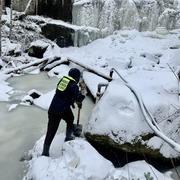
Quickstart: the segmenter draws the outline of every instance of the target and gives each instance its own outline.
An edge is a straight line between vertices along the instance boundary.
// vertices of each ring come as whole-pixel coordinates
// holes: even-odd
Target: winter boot
[[[75,138],[75,135],[74,137],[73,132],[74,128],[72,127],[67,127],[66,130],[66,135],[65,142],[68,141],[76,139]]]
[[[49,156],[49,152],[50,146],[44,144],[42,155],[43,156]]]

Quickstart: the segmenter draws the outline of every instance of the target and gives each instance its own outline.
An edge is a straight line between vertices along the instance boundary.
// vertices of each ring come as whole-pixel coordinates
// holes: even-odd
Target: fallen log
[[[63,59],[60,57],[54,57],[54,59],[47,61],[49,62],[45,64],[43,68],[42,66],[41,69],[45,71],[49,71],[55,67],[60,65],[63,64],[69,64],[68,60],[67,59]]]
[[[13,68],[9,68],[9,69],[3,71],[3,73],[7,74],[14,73],[19,73],[17,72],[22,71],[30,67],[35,66],[39,66],[40,71],[41,70],[45,70],[48,71],[55,67],[56,66],[60,65],[61,64],[70,63],[65,59],[61,59],[61,57],[59,57],[55,56],[55,57],[48,58],[38,59],[34,60],[34,61],[27,64],[22,65],[18,67]]]
[[[15,68],[10,68],[6,70],[3,71],[4,74],[17,73],[19,71],[21,71],[32,66],[38,66],[39,64],[48,62],[48,59],[42,59],[38,60],[31,62],[27,64],[25,64]]]
[[[88,70],[88,71],[93,73],[109,81],[112,81],[112,78],[110,76],[96,70],[89,66],[79,62],[78,61],[71,58],[67,58],[68,61],[78,65],[79,66],[80,66]]]

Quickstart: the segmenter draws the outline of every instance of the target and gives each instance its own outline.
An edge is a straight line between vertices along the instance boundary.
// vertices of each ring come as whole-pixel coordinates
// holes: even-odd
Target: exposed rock
[[[86,133],[85,136],[87,139],[97,150],[101,154],[109,160],[116,166],[114,167],[119,167],[125,165],[127,161],[126,157],[128,153],[128,162],[139,160],[142,159],[146,158],[147,161],[152,164],[156,167],[158,168],[163,167],[163,168],[167,167],[171,167],[170,158],[166,158],[160,153],[158,149],[154,149],[150,148],[145,145],[140,141],[138,141],[131,143],[118,144],[118,143],[114,141],[108,136],[103,136],[103,135]],[[146,136],[142,137],[142,139],[146,139],[149,140],[150,138],[156,136],[153,134],[149,134]],[[176,164],[180,164],[180,158],[175,158]]]
[[[38,91],[34,89],[30,90],[27,94],[27,95],[22,98],[21,103],[23,105],[32,105],[33,104],[35,99],[39,98],[42,94]]]
[[[85,45],[96,39],[100,37],[100,34],[99,29],[95,28],[88,27],[84,27],[72,25],[59,20],[53,20],[49,22],[42,26],[42,34],[46,37],[54,41],[61,47],[76,46],[80,46]]]
[[[43,55],[49,45],[50,44],[43,42],[45,41],[39,40],[36,41],[31,43],[30,47],[28,51],[28,55],[33,57],[42,58],[43,58]]]
[[[43,1],[45,0],[41,0],[39,1],[38,10],[38,14],[41,15],[45,15],[56,19],[60,19],[62,20],[71,22],[72,20],[72,0],[49,0]]]
[[[3,62],[1,58],[0,59],[0,70],[3,66]]]
[[[49,23],[43,26],[42,27],[42,34],[49,39],[56,42],[58,46],[62,47],[73,46],[72,34],[74,33],[74,30],[70,28],[68,28],[64,26],[63,26]]]

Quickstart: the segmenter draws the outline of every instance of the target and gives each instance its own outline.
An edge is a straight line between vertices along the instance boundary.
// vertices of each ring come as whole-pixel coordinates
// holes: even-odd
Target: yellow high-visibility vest
[[[65,91],[70,81],[71,80],[76,82],[72,77],[68,76],[64,76],[60,81],[57,86],[57,89],[60,91]]]

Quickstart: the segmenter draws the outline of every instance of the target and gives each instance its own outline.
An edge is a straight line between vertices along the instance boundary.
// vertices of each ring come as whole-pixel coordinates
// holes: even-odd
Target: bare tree
[[[2,31],[1,33],[2,29],[2,16],[3,4],[3,0],[0,0],[0,58],[2,55]]]
[[[33,2],[33,0],[29,0],[26,7],[24,11],[24,14],[27,14],[28,11],[32,2]]]
[[[11,0],[10,4],[11,2],[10,7],[10,25],[9,38],[11,41],[12,34],[12,30],[13,26],[12,17],[13,11],[12,13],[13,9],[13,0]]]

